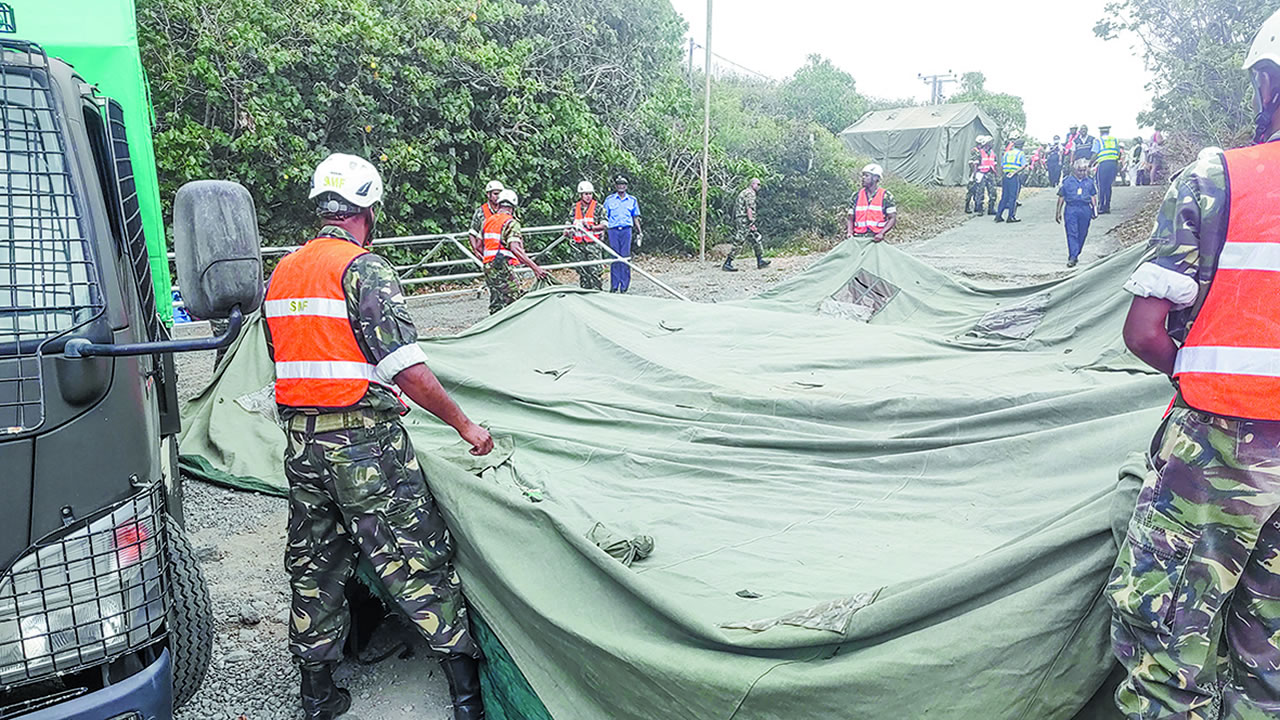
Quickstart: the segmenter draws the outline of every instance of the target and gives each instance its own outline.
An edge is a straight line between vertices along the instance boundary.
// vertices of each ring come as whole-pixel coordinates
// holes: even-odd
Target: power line
[[[773,80],[770,76],[747,67],[721,55],[712,51],[710,55],[721,62],[739,70],[763,80]],[[696,49],[705,49],[704,45],[698,44],[695,40],[689,39],[689,56],[688,67],[690,72],[692,72],[693,66],[693,51]]]

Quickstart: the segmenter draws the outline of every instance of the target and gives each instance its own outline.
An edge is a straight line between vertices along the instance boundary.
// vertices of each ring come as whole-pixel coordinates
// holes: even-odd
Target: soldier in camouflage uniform
[[[505,189],[503,183],[497,180],[492,180],[487,183],[485,188],[486,202],[477,207],[472,216],[469,226],[469,238],[472,249],[476,257],[480,257],[483,249],[482,234],[483,224],[489,217],[497,212],[498,208],[497,199],[500,192]]]
[[[1240,354],[1267,353],[1267,347],[1251,347],[1277,325],[1275,299],[1266,288],[1270,275],[1250,263],[1266,262],[1266,254],[1241,253],[1242,245],[1260,251],[1278,242],[1253,228],[1270,228],[1280,221],[1280,206],[1239,193],[1276,193],[1280,148],[1263,145],[1232,158],[1274,158],[1242,162],[1250,171],[1227,183],[1229,159],[1217,148],[1208,149],[1171,184],[1159,214],[1149,254],[1124,286],[1136,296],[1125,324],[1125,343],[1149,365],[1177,377],[1178,396],[1152,446],[1151,466],[1106,590],[1115,612],[1112,628],[1114,651],[1128,674],[1116,693],[1116,704],[1128,719],[1258,720],[1280,717],[1280,421],[1276,421],[1275,394],[1250,391],[1280,374],[1280,362],[1241,369],[1230,365]],[[1248,58],[1261,104],[1256,141],[1280,141],[1280,43],[1280,11],[1265,24]],[[1203,392],[1207,382],[1246,391],[1238,396]],[[1244,347],[1225,344],[1215,333],[1225,329],[1246,339]],[[1236,413],[1207,412],[1192,405],[1223,407],[1223,401],[1240,404]],[[1228,288],[1229,296],[1214,296],[1210,289],[1216,278]],[[1229,219],[1241,227],[1228,239]],[[1254,210],[1246,215],[1236,211],[1250,202]],[[1222,364],[1198,366],[1207,356]]]
[[[579,200],[570,206],[567,223],[570,227],[565,230],[564,235],[570,238],[574,249],[574,262],[587,262],[600,261],[602,257],[601,247],[592,239],[603,239],[603,234],[607,226],[603,221],[603,206],[594,199],[594,186],[590,181],[584,180],[577,185]],[[584,289],[602,290],[602,265],[590,265],[575,268],[579,277],[580,287]]]
[[[976,138],[976,146],[970,149],[969,158],[970,179],[966,201],[966,213],[983,214],[984,192],[987,198],[986,208],[994,216],[997,203],[996,179],[998,162],[994,149],[994,140],[991,136],[983,135]],[[984,153],[988,156],[984,164]]]
[[[733,272],[737,270],[733,265],[733,261],[743,245],[749,242],[753,247],[757,261],[757,268],[761,269],[771,265],[770,261],[764,259],[762,239],[756,227],[756,206],[757,192],[761,183],[760,179],[752,178],[747,186],[738,195],[735,202],[733,218],[734,222],[733,243],[722,267],[724,271]]]
[[[407,411],[401,392],[456,429],[477,455],[492,451],[490,434],[473,422],[450,399],[428,367],[393,267],[384,259],[368,251],[382,184],[373,165],[352,156],[334,155],[317,167],[311,194],[325,223],[311,242],[283,259],[273,274],[264,306],[268,347],[276,367],[276,398],[288,438],[283,467],[290,486],[287,564],[292,593],[289,649],[301,668],[303,713],[306,720],[332,720],[350,709],[350,694],[334,685],[331,668],[340,661],[350,622],[344,591],[360,556],[368,560],[400,611],[438,653],[453,696],[455,719],[483,719],[478,670],[480,653],[470,631],[460,580],[452,565],[453,542],[399,417]]]
[[[524,294],[512,270],[513,265],[523,264],[529,267],[540,280],[549,274],[525,253],[520,225],[513,215],[519,200],[514,190],[504,189],[499,195],[498,212],[486,219],[483,230],[483,246],[484,278],[490,294],[489,312],[493,314],[513,303]]]

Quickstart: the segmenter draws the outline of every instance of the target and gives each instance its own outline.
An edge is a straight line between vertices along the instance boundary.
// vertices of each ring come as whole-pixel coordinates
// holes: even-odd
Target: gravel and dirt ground
[[[177,713],[177,720],[292,720],[298,716],[298,677],[286,650],[288,591],[283,565],[286,507],[284,499],[228,490],[195,481],[187,482],[185,509],[189,532],[209,582],[214,606],[216,629],[212,668],[201,690],[189,705]],[[1066,274],[1064,231],[1054,223],[1052,191],[1039,190],[1027,192],[1020,225],[996,225],[987,217],[964,218],[958,211],[932,224],[941,232],[928,239],[908,239],[900,246],[941,269],[984,283],[1015,285],[1046,280]],[[412,634],[393,624],[380,630],[369,655],[378,655],[406,639],[411,641],[412,657],[396,655],[376,665],[343,664],[337,675],[356,698],[350,717],[357,720],[446,720],[449,716],[447,690],[434,661]],[[740,262],[740,273],[721,272],[716,261],[642,257],[642,266],[696,302],[716,302],[748,297],[811,266],[822,253],[776,256],[771,267],[756,271],[754,261]],[[1154,188],[1116,188],[1113,213],[1095,223],[1082,260],[1085,264],[1145,237],[1160,192]],[[487,295],[482,290],[446,299],[411,298],[411,306],[423,336],[452,334],[470,326],[487,315]],[[179,357],[181,397],[193,397],[207,383],[213,368],[212,352]],[[657,286],[637,275],[631,291],[647,295],[664,295]],[[577,283],[572,271],[560,273],[561,282]],[[189,334],[208,330],[199,324],[181,329]],[[724,248],[719,246],[708,258],[723,259]],[[909,234],[921,238],[929,233],[919,228]]]

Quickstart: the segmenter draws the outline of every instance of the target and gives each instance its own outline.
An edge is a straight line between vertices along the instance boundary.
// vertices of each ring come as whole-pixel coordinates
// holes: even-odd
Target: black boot
[[[301,668],[301,700],[304,720],[333,720],[346,713],[351,708],[351,697],[348,691],[338,687],[334,684],[331,665],[318,665]]]
[[[453,705],[455,720],[483,720],[485,716],[481,695],[481,688],[479,672],[479,660],[465,655],[450,654],[441,659],[441,667],[449,686]]]
[[[768,267],[771,263],[771,261],[764,259],[763,255],[758,253],[756,256],[757,262],[757,269],[762,269]]]
[[[733,257],[729,255],[726,259],[722,267],[722,271],[732,272],[736,272],[737,268],[733,264]]]

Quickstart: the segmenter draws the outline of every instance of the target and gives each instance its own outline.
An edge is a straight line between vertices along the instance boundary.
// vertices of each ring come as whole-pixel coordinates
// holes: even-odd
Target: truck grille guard
[[[167,584],[168,549],[162,484],[154,482],[139,493],[32,547],[0,576],[0,686],[11,687],[83,670],[162,640],[170,601]]]
[[[61,114],[54,97],[48,57],[39,45],[5,38],[0,41],[0,173],[0,361],[6,366],[0,377],[0,438],[30,432],[42,426],[45,420],[45,388],[42,357],[46,346],[94,320],[104,309],[98,272],[86,234],[81,200],[77,197]]]

